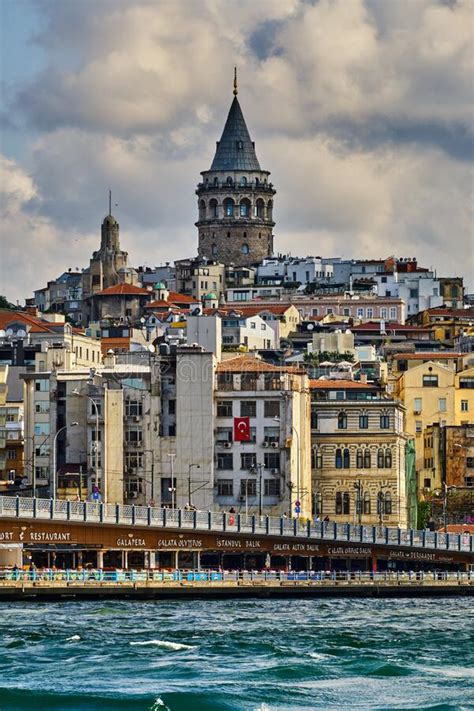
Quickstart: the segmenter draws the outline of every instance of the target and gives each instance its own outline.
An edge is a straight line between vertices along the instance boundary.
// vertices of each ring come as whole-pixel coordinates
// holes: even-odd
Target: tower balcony
[[[203,193],[222,192],[235,192],[235,191],[243,193],[248,192],[252,193],[256,192],[265,193],[269,195],[274,195],[276,191],[272,183],[255,182],[251,182],[244,184],[237,182],[228,183],[226,182],[221,182],[217,184],[209,182],[210,183],[198,183],[195,193],[198,195],[202,195]]]

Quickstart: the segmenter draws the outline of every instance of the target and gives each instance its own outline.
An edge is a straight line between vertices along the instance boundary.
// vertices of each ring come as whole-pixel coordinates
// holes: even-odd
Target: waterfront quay
[[[470,571],[474,563],[473,538],[469,533],[445,533],[347,524],[263,516],[246,516],[235,514],[87,502],[73,502],[54,499],[31,499],[20,497],[0,497],[0,566],[74,569],[82,567],[147,570],[163,569],[272,570],[327,570],[344,571],[423,570]]]
[[[474,573],[424,572],[342,573],[319,571],[294,572],[266,571],[261,573],[240,571],[112,571],[64,570],[24,571],[12,570],[0,572],[0,600],[49,600],[109,598],[135,598],[139,599],[168,598],[278,597],[326,596],[335,597],[404,597],[474,595]]]

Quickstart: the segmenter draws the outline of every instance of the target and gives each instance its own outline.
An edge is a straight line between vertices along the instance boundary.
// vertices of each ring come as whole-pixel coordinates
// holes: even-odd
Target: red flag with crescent
[[[245,441],[250,441],[250,417],[239,417],[234,419],[234,441],[240,442]]]

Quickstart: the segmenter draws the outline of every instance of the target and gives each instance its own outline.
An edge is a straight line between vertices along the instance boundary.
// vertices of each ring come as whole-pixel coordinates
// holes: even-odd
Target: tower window
[[[224,212],[226,217],[233,217],[234,215],[234,201],[230,198],[226,198],[224,201]]]
[[[216,199],[211,199],[209,203],[210,215],[210,216],[214,218],[218,217],[218,203]]]
[[[246,186],[247,184],[247,179],[244,175],[243,177],[241,177],[240,183],[242,186]]]
[[[227,233],[227,237],[230,238],[231,234],[229,230]]]
[[[217,256],[218,252],[218,249],[216,244],[214,243],[212,246],[212,254],[213,256]]]
[[[215,177],[214,180],[214,186],[218,186],[218,184],[219,182],[217,177]]]
[[[244,254],[249,254],[249,246],[247,243],[243,243],[241,247],[241,252]]]
[[[231,176],[227,177],[227,183],[228,185],[232,185],[233,184],[233,180]]]
[[[246,198],[245,198],[241,200],[240,205],[240,216],[243,217],[248,217],[250,214],[250,207],[251,209],[250,201]]]

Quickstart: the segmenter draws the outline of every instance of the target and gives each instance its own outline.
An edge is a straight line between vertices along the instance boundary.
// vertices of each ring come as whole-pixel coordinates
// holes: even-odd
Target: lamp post
[[[66,425],[57,430],[53,440],[53,456],[52,479],[52,498],[56,500],[56,472],[57,450],[57,440],[60,433],[66,430],[68,426]],[[78,425],[78,422],[72,422],[70,426],[72,427]]]
[[[191,463],[188,467],[188,503],[191,508],[192,504],[192,493],[191,480],[191,476],[192,468],[194,467],[198,469],[200,469],[200,464],[196,463]]]
[[[77,388],[72,391],[73,395],[86,398],[92,403],[94,409],[96,422],[95,431],[96,431],[94,453],[94,464],[96,479],[97,481],[99,468],[98,464],[99,460],[99,415],[97,403],[93,398],[83,393],[80,393]],[[105,478],[105,468],[104,470],[104,479],[102,483],[102,499],[104,503],[106,503],[107,497],[107,490]]]
[[[301,496],[300,487],[300,444],[299,435],[295,427],[291,423],[290,427],[295,436],[297,445],[297,470],[296,493],[296,500],[301,507],[301,501],[300,494]],[[290,492],[290,512],[293,517],[293,511],[291,499],[291,489]],[[281,424],[281,418],[274,416],[274,421]],[[299,518],[300,514],[298,511],[297,517]]]
[[[168,453],[168,457],[170,458],[171,476],[171,486],[167,489],[171,492],[172,498],[172,508],[175,509],[176,499],[176,489],[174,475],[174,462],[176,457],[176,453]]]

